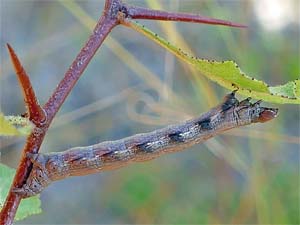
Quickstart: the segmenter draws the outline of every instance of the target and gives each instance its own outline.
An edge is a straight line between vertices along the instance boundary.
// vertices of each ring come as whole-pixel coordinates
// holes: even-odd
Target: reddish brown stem
[[[117,13],[120,2],[119,0],[107,0],[105,6],[103,13],[92,34],[89,38],[84,47],[83,47],[65,75],[44,107],[48,119],[39,127],[35,127],[32,132],[28,137],[22,153],[22,156],[17,169],[12,185],[0,214],[0,225],[7,225],[12,224],[21,199],[20,196],[13,192],[14,188],[22,187],[32,168],[32,163],[26,157],[27,152],[38,153],[38,152],[47,130],[51,122],[64,101],[90,61],[99,47],[112,29],[112,28],[118,24]]]
[[[22,153],[22,155],[10,190],[0,214],[0,225],[7,225],[12,224],[14,218],[21,199],[21,197],[12,190],[22,187],[29,175],[32,168],[32,163],[26,157],[27,153],[38,153],[40,147],[50,124],[61,106],[92,58],[111,30],[125,18],[143,19],[162,20],[181,21],[214,24],[239,27],[244,27],[243,25],[215,19],[184,13],[171,13],[160,11],[125,5],[119,0],[106,0],[104,9],[102,15],[95,28],[85,45],[81,50],[50,98],[43,108],[46,115],[46,119],[44,123],[39,123],[28,137]],[[35,117],[41,122],[41,117],[40,112],[35,112],[37,116],[29,111],[40,110],[28,77],[25,71],[10,46],[8,46],[17,73],[24,92],[25,101],[28,106],[29,113],[34,119]],[[29,89],[27,94],[28,87]]]
[[[40,126],[41,124],[45,122],[46,118],[45,113],[39,104],[36,97],[35,93],[33,89],[29,78],[26,72],[16,54],[12,47],[8,44],[7,43],[7,48],[8,48],[12,63],[13,63],[16,74],[23,93],[24,100],[27,107],[29,120],[33,122],[36,126]]]
[[[201,23],[215,25],[222,25],[227,26],[244,28],[248,26],[246,26],[241,24],[223,20],[211,18],[195,14],[186,13],[170,12],[163,11],[144,8],[140,7],[132,6],[127,6],[123,8],[128,10],[124,12],[128,14],[129,18],[138,19],[154,20],[175,21],[188,22],[197,23]]]
[[[55,90],[53,94],[45,105],[44,107],[47,114],[50,120],[54,117],[56,113],[73,87],[96,52],[102,43],[106,36],[116,24],[116,20],[113,20],[102,17],[96,27],[93,33],[90,37],[88,41],[82,49],[66,73],[64,79],[59,84]]]

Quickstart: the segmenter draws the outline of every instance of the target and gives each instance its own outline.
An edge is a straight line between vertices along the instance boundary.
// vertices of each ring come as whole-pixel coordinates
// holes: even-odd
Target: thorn
[[[29,77],[26,72],[16,54],[12,47],[7,43],[7,47],[10,55],[11,60],[15,70],[20,85],[22,89],[24,99],[28,112],[29,120],[35,124],[37,126],[44,124],[46,120],[46,116],[45,112],[41,107],[38,102],[36,98],[36,96],[31,84]]]
[[[170,21],[177,21],[195,23],[199,23],[215,25],[220,25],[232,27],[243,28],[247,28],[247,26],[245,25],[229,21],[203,16],[196,14],[185,13],[175,12],[168,12],[164,11],[145,8],[134,6],[129,6],[128,4],[127,8],[129,17],[135,19],[159,20]]]

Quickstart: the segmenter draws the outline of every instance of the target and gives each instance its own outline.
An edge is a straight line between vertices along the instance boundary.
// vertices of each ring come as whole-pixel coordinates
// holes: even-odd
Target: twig
[[[21,158],[12,184],[7,197],[0,214],[0,225],[8,225],[12,224],[18,207],[20,203],[22,196],[17,194],[12,191],[13,189],[22,187],[29,175],[32,168],[32,162],[26,158],[27,153],[37,153],[41,145],[50,124],[64,101],[90,61],[95,53],[111,30],[118,22],[116,17],[111,17],[112,10],[118,10],[112,7],[114,3],[119,1],[115,0],[107,0],[105,6],[103,13],[92,34],[89,38],[85,45],[81,50],[69,69],[44,107],[47,119],[40,127],[35,127],[32,132],[28,137],[25,145],[23,149]]]
[[[90,61],[107,36],[114,27],[119,24],[124,17],[128,18],[143,19],[166,20],[192,22],[214,24],[220,24],[228,26],[244,27],[241,25],[229,22],[202,17],[198,15],[192,15],[180,13],[171,13],[146,9],[138,7],[125,5],[119,0],[106,0],[104,9],[100,18],[92,34],[73,62],[61,81],[43,108],[44,114],[42,112],[36,100],[35,95],[25,71],[15,56],[13,61],[23,90],[30,89],[29,93],[24,92],[25,100],[28,108],[29,114],[36,126],[28,137],[25,145],[23,149],[21,158],[12,184],[5,202],[0,214],[0,225],[8,225],[12,224],[14,218],[22,196],[14,192],[13,190],[23,187],[31,172],[33,166],[31,161],[25,157],[29,154],[37,154],[50,124],[66,98],[80,77]],[[12,48],[8,46],[10,54],[14,56]],[[33,112],[35,108],[39,112]]]

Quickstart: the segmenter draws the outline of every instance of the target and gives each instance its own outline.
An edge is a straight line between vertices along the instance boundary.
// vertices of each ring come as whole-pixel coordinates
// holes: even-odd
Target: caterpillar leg
[[[251,102],[250,102],[252,98],[250,97],[247,98],[243,100],[239,103],[239,106],[251,106]]]
[[[233,91],[229,94],[225,96],[222,103],[221,104],[221,108],[223,112],[228,110],[229,109],[234,106],[237,106],[239,103],[238,99],[235,96],[235,92],[236,94],[237,90],[235,90]]]
[[[36,195],[35,191],[34,193],[26,184],[24,185],[22,186],[24,187],[18,188],[13,188],[12,191],[13,192],[18,195],[19,195],[23,198],[31,197],[32,196]]]
[[[22,187],[14,188],[12,191],[23,198],[25,198],[33,196],[41,192],[44,188],[46,186],[50,183],[50,181],[47,175],[45,168],[45,157],[39,154],[35,153],[26,153],[26,157],[33,163],[33,166],[27,179],[25,185],[24,183]]]
[[[41,154],[35,153],[28,153],[30,152],[26,153],[26,155],[27,159],[28,159],[32,162],[34,166],[39,168],[41,169],[45,169],[45,158],[41,156],[39,155]]]

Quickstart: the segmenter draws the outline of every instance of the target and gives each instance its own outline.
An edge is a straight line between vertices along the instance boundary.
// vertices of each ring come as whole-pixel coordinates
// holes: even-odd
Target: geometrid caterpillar
[[[123,166],[131,162],[135,162],[149,160],[153,159],[165,153],[180,151],[195,144],[200,143],[226,130],[258,122],[265,122],[276,117],[279,109],[262,107],[260,105],[261,101],[250,103],[250,97],[240,102],[235,97],[235,91],[225,96],[223,102],[198,118],[187,121],[179,124],[173,125],[147,133],[138,134],[122,139],[114,141],[108,141],[89,146],[72,148],[63,152],[46,154],[28,154],[27,156],[33,163],[33,167],[26,182],[22,187],[14,189],[14,192],[19,194],[25,198],[38,194],[53,181],[63,179],[69,176],[77,176],[95,173],[105,170],[115,169]]]

